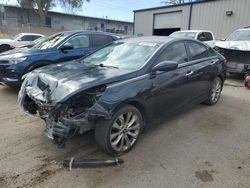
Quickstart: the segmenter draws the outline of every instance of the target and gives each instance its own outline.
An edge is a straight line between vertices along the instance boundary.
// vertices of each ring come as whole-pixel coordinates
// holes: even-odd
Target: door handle
[[[190,76],[195,72],[193,71],[188,71],[186,74],[186,76]]]

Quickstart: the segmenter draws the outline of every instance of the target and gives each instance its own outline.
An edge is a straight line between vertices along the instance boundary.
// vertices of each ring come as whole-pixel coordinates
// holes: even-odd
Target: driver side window
[[[200,41],[208,41],[206,37],[204,32],[203,32],[199,34],[197,39]]]
[[[88,35],[77,35],[79,36],[75,36],[70,39],[65,43],[67,43],[72,45],[74,49],[85,48],[90,47],[90,40]]]
[[[163,61],[173,61],[179,63],[179,64],[184,63],[188,61],[188,58],[185,46],[186,45],[182,42],[178,42],[170,45],[165,49],[163,51],[159,56],[157,60],[157,63],[159,63]]]

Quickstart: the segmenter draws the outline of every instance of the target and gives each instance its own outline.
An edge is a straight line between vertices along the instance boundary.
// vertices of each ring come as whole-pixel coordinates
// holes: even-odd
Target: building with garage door
[[[230,33],[239,28],[250,26],[250,0],[202,0],[204,1],[191,2],[178,5],[165,6],[153,8],[138,10],[134,10],[134,34],[138,36],[162,35],[169,36],[172,32],[182,30],[211,30],[214,34],[216,39],[226,38]]]

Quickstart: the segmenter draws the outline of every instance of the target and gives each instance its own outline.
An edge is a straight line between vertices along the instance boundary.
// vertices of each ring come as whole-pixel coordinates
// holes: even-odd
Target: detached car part
[[[118,166],[124,163],[124,160],[120,158],[109,159],[103,160],[91,159],[87,160],[74,160],[73,158],[70,160],[64,160],[63,165],[64,167],[68,167],[71,171],[71,168],[98,168],[105,167]]]

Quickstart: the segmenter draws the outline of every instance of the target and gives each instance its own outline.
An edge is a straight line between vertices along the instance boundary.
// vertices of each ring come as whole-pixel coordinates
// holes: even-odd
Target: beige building
[[[32,11],[22,9],[18,6],[8,5],[2,5],[0,1],[0,29],[4,30],[5,32],[9,32],[15,28],[25,28],[44,27],[59,31],[64,30],[82,30],[103,31],[110,32],[122,35],[133,35],[133,23],[131,22],[118,20],[114,20],[106,18],[102,18],[86,16],[76,15],[51,11],[49,11],[46,17],[46,25],[39,25],[39,19],[37,15]]]
[[[239,28],[250,26],[250,0],[204,0],[191,3],[187,3],[180,5],[165,6],[161,7],[138,10],[134,10],[134,34],[138,36],[161,35],[168,35],[175,31],[188,29],[193,30],[211,30],[214,34],[217,40],[218,39],[226,38],[230,33]]]

